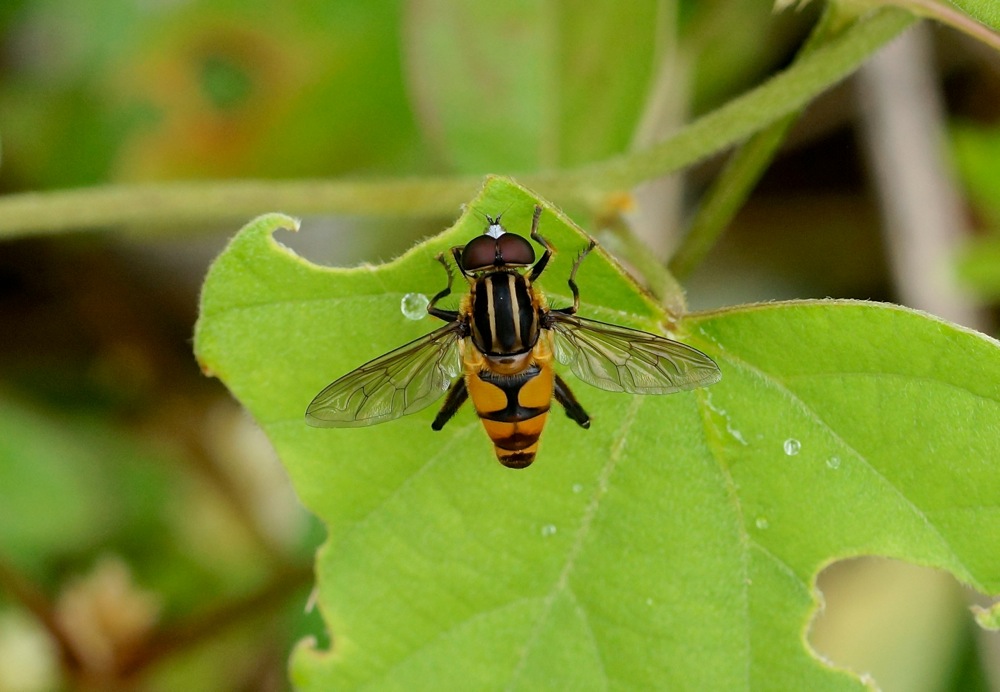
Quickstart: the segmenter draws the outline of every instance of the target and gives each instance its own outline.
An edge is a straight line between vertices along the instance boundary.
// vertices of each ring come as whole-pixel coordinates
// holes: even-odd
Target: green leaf
[[[1000,31],[1000,6],[993,0],[949,0],[949,2],[938,1],[930,3],[946,8],[950,5],[954,5],[979,22],[995,31]]]
[[[589,162],[627,150],[645,101],[657,53],[658,3],[653,0],[625,3],[610,0],[592,0],[584,13],[574,2],[534,2],[498,3],[485,0],[461,3],[428,0],[410,4],[404,31],[410,88],[429,134],[440,146],[443,158],[461,171],[534,170]]]
[[[958,258],[957,271],[960,279],[983,299],[995,301],[1000,298],[1000,237],[995,234],[968,242]]]
[[[992,127],[961,121],[953,126],[950,133],[950,143],[957,170],[964,185],[977,209],[993,226],[1000,228],[1000,195],[996,194],[1000,186],[1000,127]]]
[[[345,430],[309,429],[302,420],[306,404],[329,380],[435,326],[405,320],[398,305],[405,292],[432,293],[443,286],[443,272],[431,256],[482,231],[481,219],[470,210],[449,230],[380,268],[323,269],[295,256],[271,238],[276,229],[294,227],[293,220],[274,214],[249,223],[214,264],[205,283],[195,348],[204,368],[220,377],[260,422],[284,460],[303,501],[329,525],[328,542],[318,555],[319,603],[334,638],[330,653],[302,644],[293,659],[293,681],[304,690],[371,686],[398,689],[483,688],[854,689],[858,680],[820,664],[803,644],[803,633],[816,606],[815,574],[833,559],[874,553],[942,568],[982,591],[1000,590],[1000,481],[991,462],[1000,457],[1000,352],[992,339],[903,308],[862,302],[815,301],[746,306],[679,319],[678,334],[717,359],[724,379],[710,388],[666,397],[636,397],[599,391],[567,378],[594,421],[586,432],[557,415],[547,425],[537,462],[524,472],[501,468],[473,412],[463,409],[442,433],[430,431],[433,408],[378,427]],[[602,253],[595,253],[580,270],[582,314],[654,330],[666,317]],[[493,178],[470,206],[480,212],[506,211],[508,230],[526,232],[534,197],[508,180]],[[543,291],[564,297],[568,264],[584,238],[548,205],[540,228],[562,252],[543,278]]]
[[[54,563],[61,564],[99,546],[102,550],[123,551],[138,544],[153,554],[162,555],[159,534],[167,516],[177,508],[176,479],[167,472],[176,461],[162,451],[95,416],[56,416],[34,408],[17,399],[0,396],[0,555],[27,569],[41,569]],[[157,575],[163,575],[163,565],[157,565]],[[175,564],[177,555],[166,563]],[[173,537],[161,539],[172,544]]]
[[[979,216],[992,231],[986,235],[969,240],[958,257],[958,273],[963,282],[985,299],[996,300],[1000,295],[1000,233],[1000,201],[996,192],[1000,187],[1000,128],[962,122],[951,127],[951,145],[957,171]]]
[[[840,4],[849,12],[859,13],[886,6],[896,6],[911,12],[915,15],[935,20],[964,33],[996,50],[1000,50],[1000,11],[995,0],[848,0]]]
[[[105,490],[104,469],[91,447],[44,417],[4,398],[0,400],[0,553],[20,560],[38,560],[41,555],[70,551],[94,542],[108,531],[110,517],[102,497]]]

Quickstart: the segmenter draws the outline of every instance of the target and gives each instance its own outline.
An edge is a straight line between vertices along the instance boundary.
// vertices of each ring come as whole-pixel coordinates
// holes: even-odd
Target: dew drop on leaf
[[[557,527],[552,524],[545,524],[541,529],[541,535],[544,537],[553,536],[557,531]]]
[[[582,484],[578,483],[577,483],[572,486],[572,489],[573,493],[578,494],[583,490],[583,488]]]
[[[828,459],[826,463],[829,468],[835,470],[839,468],[841,461],[838,456],[833,456]]]
[[[801,449],[801,445],[800,441],[794,438],[790,438],[785,440],[783,447],[785,454],[789,456],[797,455]]]
[[[429,300],[424,294],[418,293],[408,293],[403,296],[400,306],[402,314],[408,319],[413,320],[419,320],[428,315],[426,310]]]
[[[765,530],[765,529],[769,528],[769,520],[765,517],[758,517],[755,522],[756,527],[761,530]]]

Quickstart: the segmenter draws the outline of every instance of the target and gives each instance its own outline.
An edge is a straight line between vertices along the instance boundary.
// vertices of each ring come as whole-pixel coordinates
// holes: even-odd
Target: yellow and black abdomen
[[[472,329],[462,348],[466,388],[484,428],[493,442],[497,458],[504,466],[522,468],[533,463],[554,393],[551,335],[540,331],[539,307],[541,299],[524,276],[512,271],[495,271],[480,277],[475,281],[465,310]]]
[[[533,463],[538,447],[538,441],[546,422],[554,391],[554,375],[551,365],[552,353],[548,338],[541,338],[531,352],[523,355],[525,366],[517,372],[506,374],[497,371],[497,365],[474,348],[463,348],[468,393],[487,433],[492,440],[498,460],[506,467],[523,468]]]

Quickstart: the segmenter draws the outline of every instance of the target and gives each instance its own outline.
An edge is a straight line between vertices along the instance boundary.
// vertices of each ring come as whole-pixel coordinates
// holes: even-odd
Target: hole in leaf
[[[396,220],[373,220],[347,216],[311,216],[303,218],[300,233],[278,233],[274,238],[281,244],[290,248],[302,257],[315,264],[332,267],[351,267],[366,263],[376,265],[399,256],[414,246],[419,240],[440,230],[440,225],[433,227]],[[432,294],[440,289],[436,283],[426,289]]]
[[[833,665],[873,679],[878,688],[884,690],[991,690],[984,659],[996,657],[983,650],[983,644],[998,635],[981,631],[969,610],[970,602],[978,597],[945,572],[893,560],[877,558],[858,558],[834,563],[820,573],[817,582],[824,604],[810,625],[808,636],[810,646],[819,656]]]

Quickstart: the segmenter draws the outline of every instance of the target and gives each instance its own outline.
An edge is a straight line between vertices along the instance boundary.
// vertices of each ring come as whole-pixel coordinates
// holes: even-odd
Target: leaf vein
[[[610,478],[624,451],[628,433],[638,414],[644,397],[634,396],[620,426],[615,444],[599,475],[593,496],[585,509],[572,545],[568,551],[565,563],[550,593],[544,600],[542,610],[524,646],[506,689],[511,690],[524,670],[529,652],[535,644],[549,616],[556,597],[566,589],[570,574],[580,553],[602,499],[607,492]],[[606,669],[602,660],[602,669]],[[597,656],[600,660],[600,649]]]
[[[750,627],[749,598],[749,549],[752,544],[746,525],[745,517],[735,482],[718,449],[718,445],[714,445],[708,442],[714,438],[708,427],[713,427],[710,403],[708,399],[710,395],[706,389],[695,390],[698,395],[696,401],[701,414],[703,427],[706,433],[706,441],[711,456],[719,470],[725,485],[725,489],[737,516],[736,524],[742,549],[740,557],[741,574],[739,578],[742,612],[745,625],[744,629],[747,633],[744,673],[746,689],[751,689],[751,663],[753,656],[753,646],[749,636]]]

